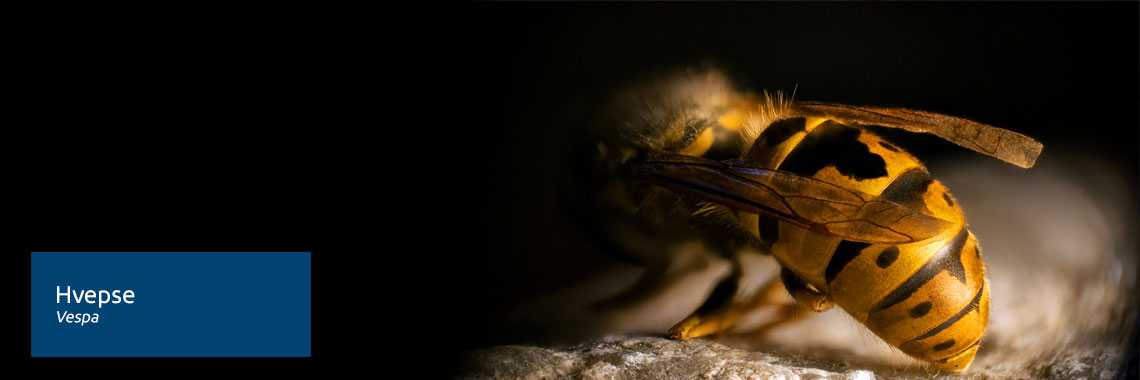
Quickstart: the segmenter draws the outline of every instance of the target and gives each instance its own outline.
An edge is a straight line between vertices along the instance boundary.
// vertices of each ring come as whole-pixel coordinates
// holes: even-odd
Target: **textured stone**
[[[677,341],[656,337],[632,336],[612,336],[598,341],[556,349],[522,346],[501,346],[472,351],[463,359],[459,378],[470,379],[664,379],[671,378],[736,379],[876,379],[871,371],[851,369],[844,363],[813,360],[801,357],[743,350],[706,340]]]
[[[834,357],[812,356],[780,351],[767,352],[746,350],[703,339],[679,341],[658,337],[636,336],[610,336],[596,341],[553,349],[529,346],[498,346],[473,351],[462,357],[458,379],[605,379],[609,380],[674,379],[742,380],[749,379],[838,379],[856,380],[887,379],[928,379],[935,374],[919,365],[882,365],[852,364],[838,355]],[[1074,350],[1049,362],[1042,361],[1026,366],[1022,363],[997,364],[972,369],[962,374],[940,374],[945,378],[980,379],[1114,379],[1118,374],[1119,356],[1105,352],[1097,354],[1087,350]]]

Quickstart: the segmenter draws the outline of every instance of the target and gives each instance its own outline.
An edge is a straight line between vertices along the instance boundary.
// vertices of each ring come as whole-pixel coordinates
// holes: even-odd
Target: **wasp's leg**
[[[675,339],[687,339],[710,335],[720,336],[734,328],[742,317],[760,305],[783,301],[780,297],[787,298],[778,284],[772,290],[772,284],[762,285],[758,288],[753,285],[757,273],[749,269],[756,268],[751,261],[763,256],[752,252],[742,251],[734,255],[732,275],[720,283],[706,299],[703,305],[690,315],[669,329],[669,336]]]
[[[768,300],[773,300],[779,297],[772,292],[778,292],[779,288],[784,288],[791,297],[795,299],[796,303],[774,302],[767,304],[777,307],[774,319],[752,329],[747,334],[757,336],[763,336],[777,326],[802,319],[809,315],[804,309],[819,312],[826,311],[835,305],[830,296],[815,289],[786,268],[781,268],[779,283],[773,279],[764,289],[761,293],[767,293]]]
[[[721,283],[701,308],[690,316],[670,329],[670,336],[676,339],[686,339],[708,335],[721,335],[735,327],[741,317],[757,309],[768,307],[776,307],[775,318],[752,330],[751,333],[761,335],[779,325],[801,319],[809,314],[803,311],[804,307],[818,313],[829,309],[835,305],[828,295],[813,288],[786,269],[782,269],[779,279],[772,278],[744,302],[734,301],[737,281],[736,276]],[[797,303],[787,303],[785,294],[791,294]]]
[[[699,242],[688,242],[674,245],[664,261],[651,264],[644,274],[632,287],[621,293],[593,304],[592,311],[614,331],[622,331],[642,329],[660,329],[676,320],[676,315],[699,305],[699,298],[721,280],[731,273],[731,264],[726,260],[713,254],[707,246]],[[684,305],[688,300],[692,300],[689,306]]]
[[[828,310],[835,305],[828,294],[820,292],[810,285],[806,283],[788,269],[782,267],[780,275],[780,279],[789,294],[801,305],[816,312],[822,312]]]
[[[719,283],[701,306],[689,316],[669,329],[668,333],[671,338],[684,340],[707,335],[720,334],[735,326],[737,320],[741,315],[733,300],[737,291],[739,280],[739,271],[734,271],[733,275]]]

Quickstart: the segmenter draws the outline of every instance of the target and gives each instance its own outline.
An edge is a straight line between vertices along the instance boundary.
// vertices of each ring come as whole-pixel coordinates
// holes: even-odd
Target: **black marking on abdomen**
[[[862,250],[871,245],[868,243],[863,243],[844,240],[839,243],[828,264],[825,271],[825,278],[827,283],[830,284],[844,267],[854,259],[859,256]]]
[[[899,149],[885,142],[880,141],[879,144],[882,147],[893,152],[899,152]]]
[[[797,133],[806,130],[806,119],[803,117],[790,118],[779,120],[772,123],[765,129],[758,139],[763,142],[766,147],[770,148],[775,147]]]
[[[810,177],[826,167],[833,166],[842,174],[858,180],[883,177],[887,175],[886,164],[881,156],[871,152],[866,144],[858,140],[861,130],[829,120],[814,129],[798,144],[781,164],[779,170]]]
[[[928,301],[921,303],[913,308],[909,310],[909,315],[913,318],[917,319],[922,317],[929,313],[932,307],[932,303]]]
[[[876,260],[876,265],[881,268],[886,268],[890,266],[898,257],[899,253],[899,249],[895,246],[890,246],[881,253],[879,255]]]
[[[924,196],[933,180],[927,170],[920,166],[909,169],[894,179],[880,194],[880,198],[894,202],[907,207],[907,208],[927,214],[931,214],[924,200]]]
[[[758,232],[761,240],[768,244],[773,244],[779,239],[779,219],[765,214],[759,214],[758,219]]]
[[[942,195],[945,201],[950,207],[954,207],[954,203],[951,197],[947,193],[943,193]]]
[[[939,351],[947,349],[953,346],[955,342],[955,340],[954,339],[950,339],[933,347],[934,351]]]
[[[946,363],[950,358],[955,356],[956,355],[966,351],[979,345],[981,340],[980,336],[975,342],[967,346],[961,350],[956,353],[949,356],[945,358],[937,360],[938,363]]]
[[[966,228],[962,228],[956,237],[951,240],[936,254],[914,274],[871,308],[869,313],[874,313],[895,305],[909,298],[922,286],[943,270],[946,270],[965,283],[965,277],[964,268],[960,256],[968,235]]]
[[[927,332],[909,341],[912,342],[928,338],[937,334],[955,323],[967,314],[979,307],[984,286],[979,288],[977,293],[971,302],[957,313],[939,325]]]

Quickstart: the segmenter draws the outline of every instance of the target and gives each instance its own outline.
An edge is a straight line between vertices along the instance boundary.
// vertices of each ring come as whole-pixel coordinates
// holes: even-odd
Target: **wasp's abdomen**
[[[903,245],[867,244],[813,232],[780,220],[776,228],[758,232],[771,241],[774,254],[782,264],[804,280],[829,293],[835,302],[889,343],[914,356],[931,360],[945,358],[975,346],[985,326],[988,305],[982,260],[976,241],[965,228],[965,222],[960,209],[943,185],[932,177],[916,158],[867,131],[823,118],[793,118],[773,122],[746,157],[756,164],[817,179],[869,194],[951,222],[951,227],[931,239]],[[761,216],[758,225],[772,225],[764,221],[768,216]]]
[[[931,179],[920,162],[912,156],[869,132],[824,118],[796,117],[773,122],[761,135],[746,157],[751,163],[816,179],[873,195],[882,195],[895,202],[908,206],[924,204],[929,194],[945,192],[940,185]],[[786,222],[780,221],[776,240],[769,236],[760,236],[768,241],[775,241],[773,252],[781,262],[807,282],[823,289],[838,276],[841,262],[846,263],[855,256],[851,253],[858,243],[844,242],[839,238],[809,231]],[[959,220],[961,215],[954,206],[936,208],[951,217],[944,219]],[[907,261],[911,258],[900,252],[900,257]],[[837,255],[839,259],[832,261],[833,255]],[[920,209],[933,211],[928,206]]]

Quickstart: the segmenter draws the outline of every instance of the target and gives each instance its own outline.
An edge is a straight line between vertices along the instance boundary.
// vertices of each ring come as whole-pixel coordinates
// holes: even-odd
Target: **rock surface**
[[[708,379],[929,379],[933,377],[972,379],[1112,379],[1117,377],[1116,359],[1111,355],[1072,354],[1051,363],[1026,367],[999,364],[987,367],[973,368],[962,374],[939,374],[929,372],[920,365],[887,366],[864,363],[854,364],[845,361],[821,359],[814,355],[804,355],[778,351],[767,352],[743,350],[707,340],[678,341],[657,337],[633,336],[611,336],[593,342],[558,348],[545,348],[529,346],[497,346],[469,352],[461,361],[457,378],[464,379]]]
[[[721,379],[875,379],[871,371],[846,368],[846,364],[816,361],[792,356],[779,356],[761,352],[751,352],[704,340],[678,341],[654,337],[610,337],[599,341],[558,349],[523,346],[499,346],[471,352],[464,360],[459,378],[480,379],[545,379],[568,378],[593,379],[655,379],[676,378]]]

